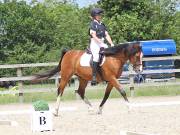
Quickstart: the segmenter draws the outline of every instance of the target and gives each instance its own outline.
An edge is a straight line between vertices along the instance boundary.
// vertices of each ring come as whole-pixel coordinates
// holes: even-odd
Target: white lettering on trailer
[[[162,52],[167,51],[167,48],[152,48],[152,52]]]

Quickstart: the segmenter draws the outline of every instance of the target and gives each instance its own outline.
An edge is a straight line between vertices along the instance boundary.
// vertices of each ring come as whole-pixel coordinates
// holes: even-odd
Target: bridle
[[[142,60],[143,54],[141,50],[140,55],[140,61],[137,60],[138,53],[135,54],[135,64],[133,64],[133,69],[137,69],[135,68],[142,66]]]

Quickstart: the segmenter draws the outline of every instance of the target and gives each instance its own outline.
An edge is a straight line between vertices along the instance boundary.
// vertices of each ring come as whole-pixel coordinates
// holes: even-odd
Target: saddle
[[[89,67],[92,66],[93,58],[92,53],[88,47],[85,52],[81,57],[80,60],[80,64],[81,66],[85,66]],[[105,61],[105,57],[103,53],[103,50],[105,49],[100,49],[99,56],[99,60],[98,65],[101,66],[103,65]]]

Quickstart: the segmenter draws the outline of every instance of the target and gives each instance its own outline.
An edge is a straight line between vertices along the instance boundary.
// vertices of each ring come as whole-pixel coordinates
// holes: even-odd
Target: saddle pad
[[[87,54],[86,52],[81,56],[80,60],[80,64],[81,66],[85,66],[90,67],[90,62],[92,55],[93,54]],[[103,57],[102,63],[99,65],[102,66],[103,65],[105,61],[105,57]]]

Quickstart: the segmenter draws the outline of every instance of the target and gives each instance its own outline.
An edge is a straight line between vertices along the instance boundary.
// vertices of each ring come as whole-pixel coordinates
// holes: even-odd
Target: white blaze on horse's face
[[[143,71],[142,61],[143,55],[143,54],[141,51],[137,53],[133,56],[132,56],[131,60],[130,60],[133,65],[133,70],[137,73],[139,73]]]
[[[143,60],[143,54],[144,53],[140,52],[140,67],[139,68],[141,73],[143,70],[143,65],[142,60],[143,62],[142,58]]]

